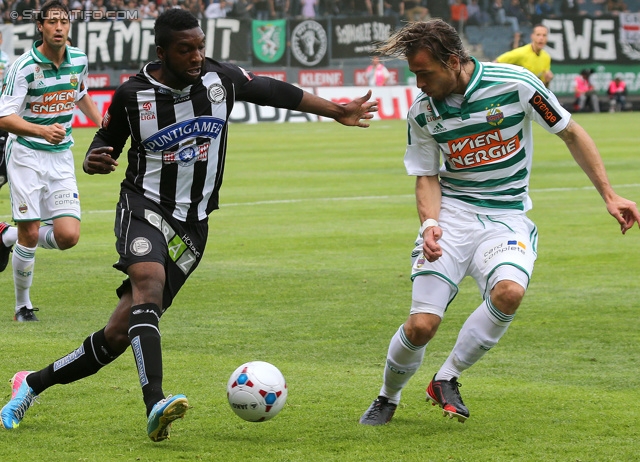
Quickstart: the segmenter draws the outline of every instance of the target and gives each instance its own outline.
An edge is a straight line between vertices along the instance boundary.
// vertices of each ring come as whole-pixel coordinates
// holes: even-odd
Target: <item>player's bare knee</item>
[[[112,318],[105,328],[105,338],[109,346],[115,353],[121,353],[126,350],[130,343],[128,335],[128,321],[124,322],[119,321]]]
[[[491,292],[491,302],[500,311],[507,315],[511,315],[515,313],[523,299],[526,289],[514,281],[504,280],[495,285]]]
[[[423,313],[412,314],[404,325],[404,330],[407,337],[412,344],[416,346],[426,345],[435,335],[441,322],[441,318],[438,315]]]
[[[69,249],[73,247],[78,243],[79,239],[79,234],[63,234],[59,236],[54,236],[57,244],[60,250],[65,250]]]

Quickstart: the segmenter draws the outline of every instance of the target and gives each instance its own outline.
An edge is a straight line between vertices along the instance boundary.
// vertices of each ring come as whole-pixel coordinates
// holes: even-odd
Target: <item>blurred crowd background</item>
[[[155,19],[160,12],[170,8],[180,8],[188,10],[201,19],[227,17],[263,20],[287,18],[311,18],[365,16],[386,16],[394,18],[398,22],[420,20],[436,17],[443,18],[462,30],[468,25],[513,25],[530,26],[540,18],[582,15],[598,16],[640,11],[640,0],[156,0],[99,0],[93,1],[63,0],[71,10],[83,11],[82,20]],[[43,1],[37,0],[0,0],[0,9],[4,22],[17,24],[32,21],[24,14],[24,10],[37,10]],[[120,12],[117,16],[107,12]]]

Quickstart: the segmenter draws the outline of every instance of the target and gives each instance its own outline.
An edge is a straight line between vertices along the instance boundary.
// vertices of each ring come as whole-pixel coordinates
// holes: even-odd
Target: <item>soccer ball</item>
[[[252,422],[262,422],[273,418],[281,411],[285,404],[288,392],[285,378],[277,367],[269,363],[261,361],[252,361],[244,364],[237,368],[231,375],[227,384],[227,395],[229,403],[233,411],[244,420]]]

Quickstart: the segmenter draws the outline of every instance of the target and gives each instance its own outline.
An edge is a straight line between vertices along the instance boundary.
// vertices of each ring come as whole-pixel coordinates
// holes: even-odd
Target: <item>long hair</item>
[[[462,65],[472,60],[464,47],[456,29],[441,19],[433,19],[426,21],[411,22],[392,34],[387,40],[377,47],[376,52],[384,56],[404,59],[413,55],[422,50],[428,51],[434,59],[439,62],[445,67],[449,67],[449,58],[456,55]]]
[[[159,15],[155,22],[154,28],[155,40],[155,45],[166,49],[170,45],[173,40],[173,32],[177,32],[196,28],[200,26],[198,20],[189,12],[185,10],[176,8],[171,8]]]

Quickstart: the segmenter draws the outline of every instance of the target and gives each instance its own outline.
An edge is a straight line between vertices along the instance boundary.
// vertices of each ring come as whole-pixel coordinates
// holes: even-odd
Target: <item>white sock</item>
[[[389,401],[395,404],[399,403],[402,390],[421,365],[426,349],[426,345],[420,346],[415,346],[406,338],[403,324],[394,335],[391,340],[388,351],[384,373],[384,381],[379,395],[387,397]]]
[[[45,249],[55,249],[59,250],[59,246],[55,240],[53,229],[53,225],[44,223],[39,229],[38,245]]]
[[[18,235],[17,228],[18,227],[13,226],[9,226],[6,230],[1,236],[2,241],[7,248],[16,244]]]
[[[22,307],[32,308],[32,306],[29,295],[30,288],[33,280],[33,272],[35,261],[35,254],[36,248],[29,248],[16,243],[13,250],[12,262],[14,279],[16,302],[16,312]]]
[[[515,315],[506,315],[492,305],[488,298],[472,313],[461,328],[457,341],[451,353],[436,375],[436,380],[450,380],[454,377],[459,378],[462,372],[474,364],[489,350],[495,345],[507,330]]]

